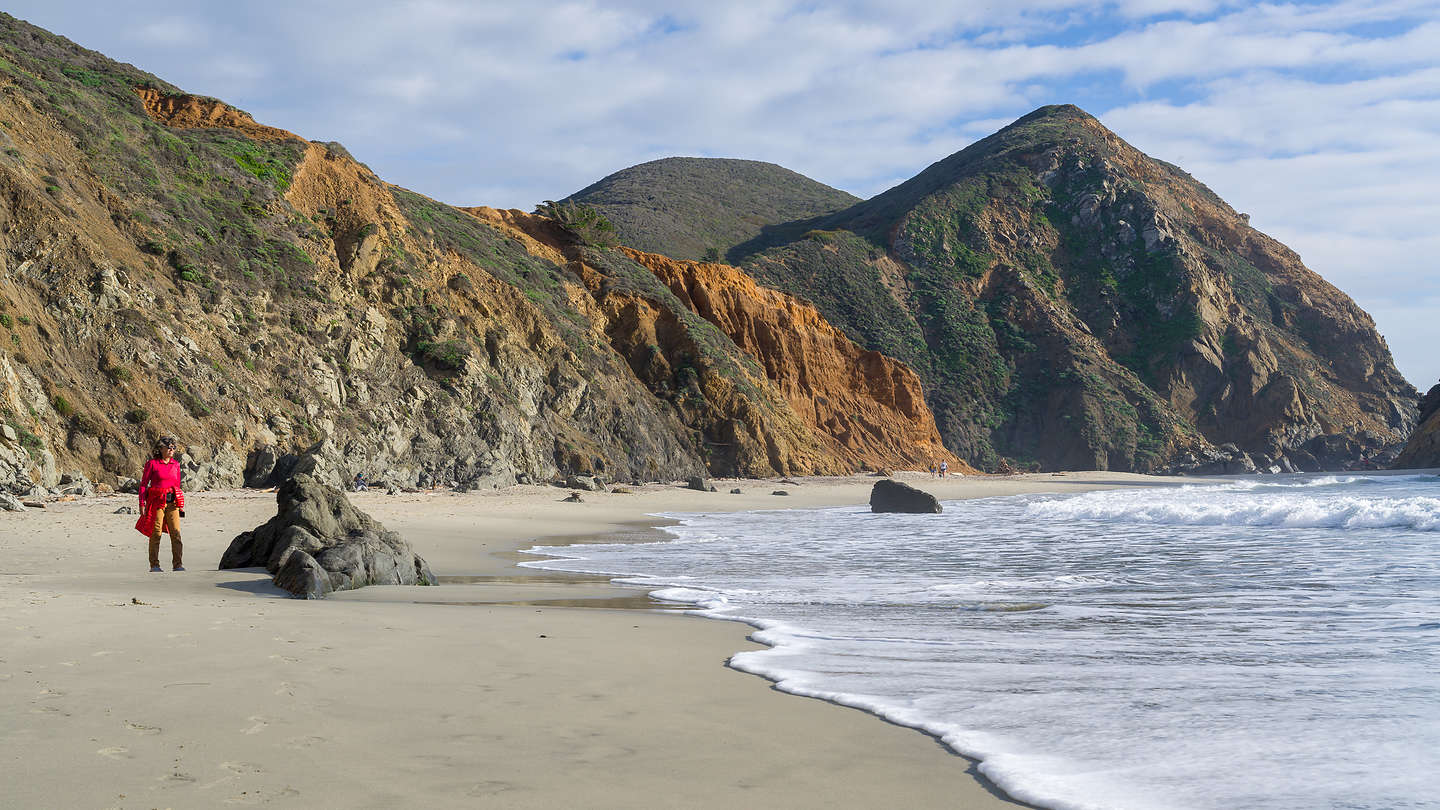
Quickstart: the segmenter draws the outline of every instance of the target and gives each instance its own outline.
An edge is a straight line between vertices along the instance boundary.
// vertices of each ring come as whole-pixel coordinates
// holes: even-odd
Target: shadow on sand
[[[293,598],[290,593],[274,585],[267,571],[262,567],[232,569],[237,572],[263,575],[265,579],[243,579],[217,583],[217,587],[251,594],[259,596]]]

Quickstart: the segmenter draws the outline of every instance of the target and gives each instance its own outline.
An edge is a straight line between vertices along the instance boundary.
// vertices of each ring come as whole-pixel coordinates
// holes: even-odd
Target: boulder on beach
[[[940,513],[943,507],[933,495],[903,483],[887,479],[876,482],[872,488],[870,503],[872,512],[928,513]]]
[[[409,542],[351,505],[341,490],[299,473],[277,487],[277,515],[259,527],[236,536],[220,560],[220,569],[263,567],[274,576],[275,584],[296,596],[321,599],[328,592],[380,584],[433,585],[438,583],[425,560],[415,553]]]

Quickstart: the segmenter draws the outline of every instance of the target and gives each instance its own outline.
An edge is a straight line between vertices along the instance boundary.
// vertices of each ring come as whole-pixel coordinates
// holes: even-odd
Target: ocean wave
[[[1115,522],[1170,525],[1259,526],[1314,528],[1440,530],[1440,498],[1421,496],[1390,498],[1367,498],[1351,496],[1321,498],[1312,496],[1249,494],[1242,498],[1227,497],[1222,493],[1213,493],[1211,497],[1177,493],[1164,499],[1127,492],[1101,492],[1064,499],[1033,502],[1026,507],[1026,517],[1050,520],[1099,520]]]

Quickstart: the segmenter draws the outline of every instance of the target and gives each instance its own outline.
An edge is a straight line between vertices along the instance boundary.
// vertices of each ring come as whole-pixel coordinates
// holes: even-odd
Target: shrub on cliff
[[[582,244],[598,247],[614,247],[619,244],[617,231],[613,223],[595,208],[570,201],[558,203],[548,200],[537,207],[534,213],[555,220]]]

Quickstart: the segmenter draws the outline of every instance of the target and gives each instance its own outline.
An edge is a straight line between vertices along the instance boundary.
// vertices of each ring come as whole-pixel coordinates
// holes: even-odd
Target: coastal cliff
[[[918,377],[903,364],[856,345],[823,319],[812,306],[760,285],[736,267],[680,260],[627,248],[616,254],[597,251],[578,242],[555,221],[518,211],[478,207],[463,210],[516,236],[531,253],[565,265],[584,283],[601,315],[598,323],[613,347],[656,395],[672,401],[685,422],[700,431],[711,454],[711,468],[740,474],[805,473],[827,474],[888,467],[919,468],[944,460],[962,471],[970,469],[943,447],[932,416],[925,406]],[[714,349],[720,335],[744,353],[744,363]]]
[[[1440,468],[1440,383],[1431,388],[1422,400],[1419,411],[1419,424],[1393,465],[1396,469],[1413,469]]]
[[[1079,108],[1068,105],[1042,108],[873,199],[806,218],[761,223],[759,235],[719,246],[724,255],[762,283],[805,297],[832,323],[861,345],[902,360],[918,372],[947,447],[979,466],[989,468],[1204,469],[1235,472],[1257,469],[1315,469],[1388,462],[1415,425],[1416,392],[1399,374],[1370,317],[1283,245],[1250,227],[1248,220],[1183,170],[1140,153]],[[573,197],[623,223],[647,172],[646,164],[627,171],[627,196],[608,196],[602,182]],[[642,233],[620,232],[626,243],[656,245],[671,230],[653,224]],[[663,184],[667,176],[650,172],[650,183]],[[662,187],[645,199],[668,199]]]
[[[757,475],[835,473],[944,456],[914,379],[900,364],[855,353],[875,375],[845,378],[866,387],[847,400],[832,386],[823,396],[854,413],[827,411],[818,396],[803,414],[751,355],[619,250],[583,246],[582,274],[566,255],[532,252],[507,228],[385,182],[336,143],[319,143],[261,123],[221,101],[197,96],[5,15],[0,23],[0,383],[0,486],[20,494],[120,483],[139,469],[155,436],[180,436],[189,487],[261,485],[298,469],[334,485],[356,473],[400,487],[451,483],[485,487],[589,473],[610,480],[669,480],[707,473]]]

